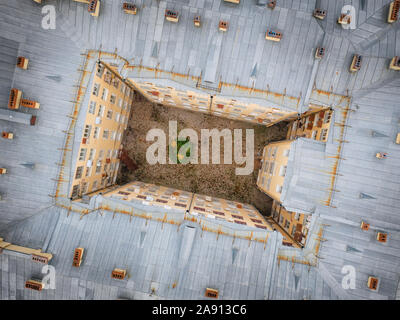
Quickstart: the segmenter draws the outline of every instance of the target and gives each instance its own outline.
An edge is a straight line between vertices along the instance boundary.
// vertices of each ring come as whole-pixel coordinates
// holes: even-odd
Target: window
[[[81,166],[77,167],[77,168],[75,176],[75,179],[80,179],[82,177],[83,167],[84,166]]]
[[[90,101],[88,113],[93,114],[95,114],[96,104],[96,102],[94,101]]]
[[[120,123],[124,123],[125,119],[125,117],[123,114],[120,119]]]
[[[112,83],[115,88],[118,89],[119,85],[119,80],[116,78],[115,78]]]
[[[89,158],[89,160],[93,160],[96,150],[97,149],[92,149],[94,148],[90,149]]]
[[[91,173],[91,167],[87,167],[86,170],[85,177],[88,177]]]
[[[268,190],[270,189],[271,179],[272,178],[268,178],[267,183],[266,181],[265,189]]]
[[[123,102],[122,98],[119,98],[118,105],[119,108],[122,108],[122,104]]]
[[[91,129],[91,125],[86,125],[85,128],[83,136],[88,139],[90,137]]]
[[[98,161],[96,167],[96,174],[97,174],[101,172],[101,163],[102,162]]]
[[[103,117],[104,115],[104,109],[105,109],[103,105],[100,105],[99,108],[97,116],[99,117]]]
[[[78,197],[79,193],[80,186],[78,185],[80,184],[73,186],[71,197],[74,198]]]
[[[238,219],[243,220],[243,217],[241,216],[236,215],[232,214],[231,216],[234,218]]]
[[[105,158],[111,158],[111,154],[112,150],[108,150],[107,153],[107,157]]]
[[[97,181],[94,181],[92,186],[92,190],[96,190],[97,186]]]
[[[328,129],[322,129],[321,134],[321,140],[325,141],[327,138]]]
[[[108,90],[107,88],[103,88],[102,94],[101,97],[102,100],[107,101],[108,94]]]
[[[109,139],[114,140],[115,140],[116,136],[116,132],[115,131],[111,131],[111,138]]]
[[[289,229],[290,225],[290,221],[288,220],[286,220],[284,226],[285,229]]]
[[[99,127],[95,127],[94,130],[94,134],[93,135],[94,139],[97,139],[99,136],[100,128]]]
[[[119,122],[120,116],[119,112],[118,114],[117,112],[115,116],[115,121],[118,122]]]
[[[85,182],[83,183],[82,184],[82,194],[86,194],[88,189],[88,184],[89,183]]]
[[[98,96],[99,91],[100,87],[100,84],[96,83],[94,85],[92,94],[96,96]]]
[[[115,104],[116,100],[116,96],[113,94],[111,94],[110,99],[110,103]]]
[[[269,169],[269,173],[270,175],[274,175],[275,164],[276,163],[272,162]]]
[[[283,151],[283,155],[286,157],[288,157],[290,152],[290,149],[286,149]]]
[[[280,169],[279,175],[281,176],[285,176],[286,172],[287,166],[281,166]]]
[[[103,139],[108,139],[109,133],[109,131],[108,130],[104,130],[103,133]]]
[[[112,119],[112,115],[113,111],[112,110],[108,110],[107,113],[107,117],[108,119]]]
[[[274,147],[272,151],[271,157],[274,158],[275,158],[277,150],[277,147]]]
[[[99,155],[98,159],[99,157],[99,160],[103,159],[104,154],[104,150],[100,150]]]
[[[314,139],[315,140],[317,136],[317,131],[315,130],[316,131],[312,131],[312,139]]]
[[[118,134],[118,141],[122,140],[121,139],[122,134],[120,131]]]
[[[268,170],[269,166],[269,162],[267,161],[266,160],[264,167],[264,172],[266,173]]]
[[[276,191],[277,193],[281,193],[282,191],[282,186],[281,185],[277,185],[276,187]]]
[[[85,148],[81,148],[80,152],[79,161],[84,161],[86,157],[86,153],[87,149]]]

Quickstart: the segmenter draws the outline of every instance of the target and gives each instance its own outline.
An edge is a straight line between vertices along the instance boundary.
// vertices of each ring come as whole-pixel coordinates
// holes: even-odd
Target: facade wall
[[[223,220],[225,221],[258,228],[272,230],[271,226],[267,222],[254,206],[237,202],[214,197],[207,196],[196,194],[194,194],[192,204],[190,209],[190,213],[196,215],[205,216],[219,220]]]
[[[114,184],[117,176],[119,165],[118,152],[120,148],[124,132],[127,126],[134,92],[133,88],[120,78],[118,74],[101,62],[97,66],[90,90],[90,94],[89,105],[87,109],[86,120],[83,129],[81,142],[73,177],[70,192],[70,196],[75,199],[80,197],[84,194],[98,190]]]
[[[119,187],[104,195],[104,197],[109,197],[127,201],[137,201],[150,206],[157,206],[169,209],[173,208],[183,210],[189,210],[193,194],[192,193],[162,186],[158,186],[153,184],[144,183],[139,181],[135,181]]]
[[[330,125],[332,117],[333,111],[329,109],[326,109],[315,112],[315,110],[308,112],[303,115],[299,119],[292,121],[289,125],[289,129],[287,135],[287,139],[291,140],[297,137],[304,137],[320,141],[326,142],[329,132]]]
[[[133,202],[140,202],[145,205],[158,207],[168,209],[179,209],[194,216],[202,216],[220,221],[224,221],[267,230],[272,230],[270,225],[254,206],[237,202],[214,197],[196,194],[176,189],[135,181],[114,189],[102,196]]]
[[[268,219],[268,222],[275,228],[284,236],[283,240],[283,244],[290,246],[301,247],[305,244],[307,237],[309,229],[309,224],[311,215],[300,214],[288,211],[276,201],[274,201],[272,206],[271,215]]]
[[[289,154],[292,141],[285,140],[279,142],[271,143],[264,147],[262,158],[262,165],[258,175],[257,184],[258,188],[269,196],[276,201],[280,201],[281,193],[284,181],[288,159]]]
[[[187,91],[177,90],[172,87],[166,87],[154,84],[150,82],[134,82],[130,80],[141,93],[151,101],[168,106],[176,107],[194,111],[210,113],[214,115],[232,119],[245,121],[265,125],[270,125],[283,120],[297,118],[297,112],[289,111],[283,111],[276,107],[268,107],[262,106],[252,103],[247,103],[232,99],[228,99],[224,97],[214,96],[204,93],[204,94],[188,90]]]

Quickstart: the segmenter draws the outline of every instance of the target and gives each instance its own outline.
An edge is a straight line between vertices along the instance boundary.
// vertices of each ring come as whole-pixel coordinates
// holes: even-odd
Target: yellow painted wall
[[[194,215],[207,217],[248,226],[260,228],[261,229],[272,230],[270,225],[254,206],[237,202],[214,197],[196,194],[176,189],[146,183],[138,181],[134,181],[102,195],[108,197],[116,198],[121,200],[130,201],[134,199],[140,201],[145,205],[162,207],[167,208],[181,209]]]
[[[257,184],[258,188],[269,196],[276,201],[280,201],[281,193],[280,189],[283,185],[285,176],[285,166],[287,166],[288,158],[292,141],[286,140],[283,141],[271,143],[264,147],[262,159],[262,165],[258,175]]]
[[[291,140],[297,137],[304,137],[321,141],[326,142],[329,132],[330,124],[332,117],[333,111],[328,109],[316,111],[314,107],[313,109],[307,112],[300,117],[300,119],[290,122],[288,128],[287,139]]]
[[[254,206],[234,201],[231,201],[219,198],[195,194],[194,195],[190,212],[198,215],[202,215],[217,219],[218,220],[223,220],[234,223],[255,227],[262,229],[272,230],[271,226],[267,222]]]
[[[301,214],[297,214],[293,212],[288,211],[276,201],[274,201],[271,211],[271,215],[268,220],[271,225],[279,231],[284,237],[283,244],[290,245],[297,247],[304,245],[309,231],[307,226],[310,215]],[[300,230],[298,236],[302,233],[301,239],[297,238],[298,241],[295,240],[296,234],[296,229]]]
[[[133,97],[133,88],[119,77],[112,69],[101,63],[96,69],[90,91],[90,99],[79,152],[77,156],[77,160],[73,175],[72,186],[70,192],[70,196],[74,198],[79,197],[83,194],[92,192],[114,184],[119,166],[118,151],[120,148],[124,132],[127,126]],[[82,169],[82,173],[81,177],[77,176],[78,167]],[[91,168],[90,161],[91,149],[95,150],[91,160]],[[100,171],[96,172],[97,164],[101,165]],[[108,131],[108,137],[104,136],[104,131]],[[80,192],[76,194],[77,186],[79,186]],[[85,156],[81,156],[86,148]],[[90,126],[90,132],[85,129]]]
[[[181,91],[171,87],[165,87],[157,86],[150,82],[139,83],[131,80],[136,88],[140,92],[151,101],[161,104],[169,106],[191,110],[201,112],[210,113],[217,116],[267,125],[291,118],[297,117],[297,112],[291,112],[283,111],[278,108],[266,108],[256,104],[252,104],[244,103],[234,99],[227,99],[219,96],[215,96],[211,99],[210,94],[203,94],[192,91]]]
[[[118,198],[122,200],[130,201],[133,199],[140,201],[144,204],[151,206],[157,206],[167,208],[173,208],[183,210],[189,210],[192,196],[192,193],[162,186],[158,186],[153,184],[144,183],[139,181],[134,181],[113,190],[103,195],[105,197],[111,197]]]

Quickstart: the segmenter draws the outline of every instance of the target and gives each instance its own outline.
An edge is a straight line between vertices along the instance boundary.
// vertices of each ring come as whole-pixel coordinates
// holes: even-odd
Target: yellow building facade
[[[275,229],[279,231],[283,236],[283,244],[288,246],[292,246],[302,248],[305,244],[309,230],[309,226],[311,215],[300,214],[288,211],[278,202],[274,200],[271,211],[271,216],[266,219],[271,225]]]
[[[263,229],[272,230],[271,226],[267,222],[263,216],[258,211],[255,207],[249,204],[244,204],[242,203],[204,195],[194,194],[190,212],[193,215],[204,216],[210,218],[252,227]]]
[[[191,201],[193,195],[192,193],[180,190],[137,181],[132,182],[124,185],[104,194],[104,197],[108,197],[131,202],[134,201],[140,202],[145,205],[152,206],[157,206],[166,209],[178,209],[186,211],[190,209]]]
[[[72,186],[70,192],[70,197],[74,199],[78,198],[85,194],[99,190],[114,184],[116,179],[119,167],[119,152],[124,132],[127,127],[134,93],[133,87],[125,81],[110,67],[103,63],[99,62],[96,67],[96,71],[93,77],[93,83],[90,90],[89,103],[88,107],[78,154],[72,180]]]
[[[288,127],[287,139],[291,140],[297,137],[303,137],[320,141],[326,142],[327,140],[333,113],[333,110],[329,109],[322,109],[317,112],[312,107],[309,112],[304,113],[298,120],[291,121]]]
[[[137,181],[135,181],[116,188],[103,194],[103,197],[132,202],[137,202],[147,206],[162,208],[167,213],[168,209],[181,210],[185,213],[195,216],[218,220],[261,229],[272,230],[271,226],[255,207],[251,205],[219,198],[187,192],[181,190]]]
[[[232,99],[217,95],[210,95],[206,93],[201,93],[191,90],[178,90],[174,87],[157,85],[150,82],[137,82],[130,80],[138,91],[140,92],[152,102],[164,105],[171,107],[175,107],[194,111],[207,113],[226,118],[250,122],[268,126],[281,121],[286,120],[295,119],[298,115],[297,111],[285,111],[276,106],[272,102],[270,107],[262,106],[258,104],[240,101],[240,98]],[[293,99],[289,97],[288,101]],[[296,102],[290,101],[294,104]],[[285,99],[283,96],[282,101]]]
[[[260,190],[270,196],[273,200],[280,201],[281,194],[283,185],[292,141],[286,140],[268,144],[263,150],[262,161],[262,165],[259,171],[257,181],[257,185]]]

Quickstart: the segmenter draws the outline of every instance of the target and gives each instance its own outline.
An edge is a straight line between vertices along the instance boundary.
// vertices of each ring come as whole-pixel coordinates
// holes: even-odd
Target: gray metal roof
[[[0,94],[1,108],[5,109],[10,87],[20,88],[26,96],[41,103],[40,110],[19,109],[20,113],[38,114],[36,127],[0,119],[0,128],[14,132],[15,140],[0,140],[0,165],[9,168],[9,174],[0,177],[0,190],[5,196],[0,205],[0,236],[12,243],[41,249],[54,255],[50,263],[56,267],[56,290],[45,290],[40,293],[22,289],[27,278],[42,276],[41,267],[25,255],[5,250],[0,256],[0,299],[39,299],[202,298],[206,287],[217,287],[223,299],[391,299],[399,297],[400,261],[400,215],[398,164],[400,150],[394,142],[400,127],[399,73],[387,70],[388,58],[400,54],[398,22],[389,26],[383,21],[388,1],[279,1],[274,11],[257,6],[252,1],[242,1],[239,6],[219,1],[138,1],[139,13],[135,16],[127,15],[120,9],[121,1],[102,1],[100,17],[90,17],[84,4],[57,0],[57,29],[45,31],[40,28],[41,7],[32,1],[0,0]],[[281,236],[270,232],[267,244],[223,235],[201,231],[198,224],[186,222],[180,226],[124,215],[95,212],[83,217],[55,206],[48,194],[53,194],[61,152],[70,119],[66,117],[72,109],[83,51],[100,48],[105,51],[114,52],[138,64],[186,74],[198,75],[207,68],[216,70],[216,79],[248,86],[265,89],[297,96],[302,94],[303,101],[328,105],[334,109],[334,121],[325,150],[327,170],[336,167],[335,183],[326,206],[309,196],[315,207],[311,231],[304,251],[280,246]],[[352,4],[357,8],[358,22],[356,30],[343,30],[335,22],[344,4]],[[356,290],[344,290],[341,286],[343,265],[353,265],[356,270]],[[82,268],[72,268],[72,253],[76,246],[84,246],[86,251]],[[113,267],[126,267],[132,277],[122,282],[109,278]],[[363,54],[362,70],[355,74],[347,73],[353,53]],[[279,44],[264,40],[266,27],[276,28],[284,34]],[[28,71],[11,68],[16,54],[29,57],[30,63]],[[165,8],[177,9],[181,14],[179,24],[168,23],[163,18]],[[220,52],[217,66],[215,61],[208,65],[209,43],[212,39]],[[315,7],[327,9],[327,18],[321,23],[310,16]],[[380,278],[379,290],[373,293],[366,285],[369,274]],[[321,45],[328,49],[322,61],[313,61],[314,48]],[[230,21],[227,34],[218,35],[217,26],[219,19]],[[377,230],[388,232],[388,243],[382,244],[375,240]],[[201,14],[203,25],[199,30],[192,26],[192,17]],[[73,165],[75,149],[67,158],[66,173]],[[390,154],[386,160],[375,159],[374,154],[380,151]],[[372,225],[369,231],[362,231],[359,224],[364,220]],[[322,94],[313,88],[330,91],[350,97]],[[186,223],[196,228],[196,234],[184,233]],[[294,263],[290,260],[303,259],[311,264]],[[159,289],[150,297],[152,282]],[[299,173],[312,181],[315,177],[304,172]],[[21,163],[36,163],[33,170]],[[187,240],[193,246],[183,246],[183,239]],[[82,117],[81,112],[77,125],[78,131]],[[68,199],[63,199],[62,204],[68,206]],[[315,190],[310,187],[303,195]]]

